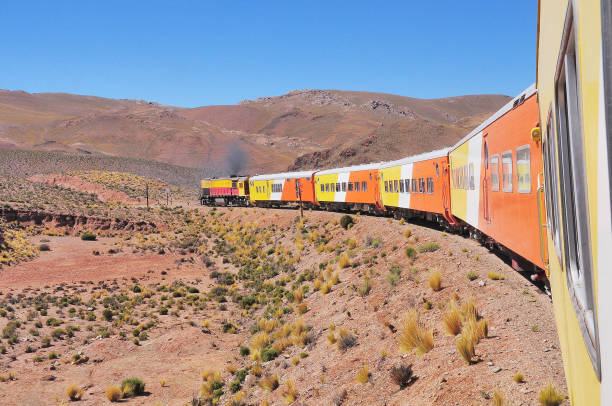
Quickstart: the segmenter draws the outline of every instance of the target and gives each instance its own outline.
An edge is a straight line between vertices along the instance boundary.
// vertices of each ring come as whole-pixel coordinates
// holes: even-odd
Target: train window
[[[427,177],[427,193],[429,194],[433,194],[434,192],[434,181],[433,177],[429,177],[428,179]]]
[[[572,23],[573,13],[570,7],[566,26],[567,28],[556,78],[556,92],[559,162],[560,169],[562,212],[564,235],[564,264],[568,285],[590,357],[598,375],[600,374],[599,348],[594,295],[591,252],[589,206],[585,151],[582,130],[583,125],[581,107],[579,98],[581,93],[576,52],[575,43],[576,34]]]
[[[346,192],[347,187],[347,183],[346,182],[342,182],[342,192]]]
[[[418,188],[417,179],[412,179],[412,193],[418,193]]]
[[[386,194],[387,193],[389,192],[388,183],[388,181],[384,181],[384,186]]]
[[[491,182],[491,191],[499,191],[500,184],[499,181],[499,155],[492,155],[489,159],[490,176]]]
[[[366,181],[362,181],[362,192],[367,192],[367,183]]]
[[[398,193],[399,191],[398,180],[394,180],[393,183],[393,191],[394,193]]]
[[[336,184],[332,183],[330,185],[330,192],[333,192],[331,193],[335,192],[335,185]]]
[[[437,163],[436,162],[435,167],[436,177],[439,177],[439,164]]]
[[[409,179],[405,179],[405,191],[406,193],[410,193],[410,181]]]
[[[528,145],[517,148],[516,153],[516,160],[517,182],[517,189],[519,193],[531,193],[530,163],[530,146]]]
[[[489,142],[485,141],[484,146],[484,163],[485,169],[488,169],[489,165],[488,152],[488,143]],[[487,135],[486,133],[485,136]]]
[[[336,183],[336,191],[339,192],[341,191],[341,185],[340,183]]]
[[[550,108],[548,122],[546,130],[547,137],[543,141],[542,145],[545,182],[547,221],[550,231],[552,235],[555,249],[560,263],[561,253],[560,235],[559,224],[559,199],[558,188],[559,183],[557,179],[558,174],[557,165],[557,157],[555,149],[556,144],[552,118],[552,107]]]
[[[404,193],[404,181],[400,179],[399,184],[400,193]]]
[[[419,193],[425,193],[425,179],[423,178],[419,178]]]
[[[469,166],[469,189],[471,190],[475,190],[475,180],[474,163],[470,163]]]
[[[353,191],[353,184],[352,182],[348,182],[348,191],[351,192]]]
[[[507,151],[502,153],[502,188],[504,192],[513,192],[513,184],[512,161],[512,151]]]
[[[320,184],[321,193],[322,192],[324,192],[324,184]]]
[[[359,192],[360,190],[360,184],[359,182],[355,182],[354,186],[355,188],[355,192]]]
[[[330,190],[330,184],[326,183],[325,186],[325,192],[329,192]]]

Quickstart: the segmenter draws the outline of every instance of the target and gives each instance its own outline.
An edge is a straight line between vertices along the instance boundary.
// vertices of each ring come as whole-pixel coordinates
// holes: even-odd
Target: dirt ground
[[[278,318],[284,323],[304,322],[312,338],[306,345],[291,345],[272,360],[260,362],[266,376],[278,376],[280,387],[270,392],[259,386],[260,378],[249,372],[239,392],[244,394],[243,404],[268,404],[335,405],[489,405],[496,390],[512,405],[535,405],[539,390],[551,382],[562,392],[567,392],[550,298],[493,254],[474,241],[421,226],[378,217],[354,216],[355,225],[347,231],[337,224],[342,214],[307,210],[305,225],[326,235],[336,249],[328,251],[305,241],[290,277],[329,268],[338,272],[338,281],[326,295],[311,287],[303,296],[308,310],[300,317],[292,310]],[[22,323],[16,329],[19,341],[11,344],[2,338],[7,353],[0,355],[0,374],[14,373],[16,379],[0,383],[0,405],[54,405],[69,401],[65,391],[72,383],[83,389],[81,405],[111,404],[105,398],[106,388],[134,375],[146,383],[146,395],[124,400],[128,404],[184,405],[200,394],[204,370],[220,371],[225,385],[219,404],[228,404],[234,397],[228,386],[235,378],[235,369],[252,369],[256,362],[240,353],[240,347],[250,345],[253,329],[267,307],[244,310],[235,302],[219,303],[206,296],[218,283],[210,276],[213,271],[237,274],[239,269],[221,254],[213,256],[211,247],[224,237],[212,234],[205,239],[209,250],[203,253],[177,250],[143,251],[125,245],[118,249],[122,236],[85,241],[73,236],[33,236],[31,242],[50,246],[32,261],[0,269],[0,307]],[[442,319],[452,300],[462,303],[473,299],[481,316],[489,321],[488,336],[478,343],[473,363],[467,364],[457,353],[455,338],[445,333]],[[261,233],[275,229],[275,243],[296,247],[296,210],[216,209],[218,223],[233,225],[257,224]],[[434,348],[423,355],[400,351],[403,315],[411,308],[418,309],[423,326],[433,329]],[[389,377],[392,366],[411,365],[415,377],[407,387],[401,388]],[[344,328],[356,338],[355,345],[342,351],[330,343],[327,336]],[[405,247],[418,247],[428,242],[437,242],[440,249],[407,258]],[[112,309],[117,299],[131,304],[128,311],[116,312],[112,320],[105,320],[103,303]],[[442,289],[434,292],[427,282],[433,269],[440,272]],[[396,264],[402,273],[395,285],[389,283],[389,269]],[[349,253],[351,266],[338,266],[339,250]],[[365,365],[368,371],[366,383],[357,383],[356,376]],[[288,379],[295,388],[295,400],[286,396]],[[366,294],[359,293],[366,277],[371,287]],[[214,217],[207,207],[198,212],[207,219]],[[524,373],[525,383],[513,382],[516,373]],[[492,271],[504,277],[501,281],[487,278]],[[0,316],[0,330],[12,320]],[[37,306],[42,301],[48,305],[44,316]],[[49,347],[41,343],[44,336],[53,336]],[[58,327],[66,332],[57,339],[52,335]],[[49,318],[61,319],[60,325],[48,325]],[[356,244],[350,251],[346,247],[352,238]],[[171,311],[161,315],[160,306],[165,306]],[[293,308],[290,302],[281,301],[286,308]],[[469,270],[478,277],[468,280]],[[270,280],[278,283],[283,273]],[[236,328],[223,328],[230,321]],[[239,288],[238,280],[229,289]],[[134,343],[145,331],[146,337]]]

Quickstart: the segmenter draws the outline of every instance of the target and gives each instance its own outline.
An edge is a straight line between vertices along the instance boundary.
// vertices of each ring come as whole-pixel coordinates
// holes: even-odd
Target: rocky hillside
[[[387,94],[328,90],[301,90],[275,97],[267,97],[230,106],[209,106],[191,109],[174,107],[138,100],[119,100],[67,94],[31,94],[20,91],[0,91],[0,148],[71,152],[84,155],[102,155],[149,160],[196,168],[216,168],[223,172],[261,173],[292,168],[320,167],[397,158],[452,144],[507,101],[509,97],[498,95],[478,95],[426,100]]]

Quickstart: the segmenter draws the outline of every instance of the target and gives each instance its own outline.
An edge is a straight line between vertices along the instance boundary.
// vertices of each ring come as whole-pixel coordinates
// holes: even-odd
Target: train
[[[608,0],[538,0],[537,63],[536,81],[455,144],[441,149],[392,161],[369,163],[347,167],[203,180],[199,202],[208,205],[274,207],[302,207],[321,210],[350,211],[432,222],[452,231],[465,233],[491,248],[506,253],[514,270],[527,273],[551,293],[571,405],[612,405],[612,323],[599,310],[612,307],[612,295],[606,294],[612,287],[612,158],[612,82],[612,2]]]

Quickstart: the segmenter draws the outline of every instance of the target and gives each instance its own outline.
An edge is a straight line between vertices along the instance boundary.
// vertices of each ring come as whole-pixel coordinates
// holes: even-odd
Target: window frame
[[[418,184],[419,186],[419,192],[420,194],[424,194],[425,192],[425,178],[419,178]]]
[[[367,192],[367,184],[369,184],[365,181],[362,181],[362,185],[361,186],[362,192]]]
[[[403,179],[400,179],[399,182],[399,191],[400,193],[404,193],[405,189],[404,187],[404,183]]]
[[[430,194],[434,194],[434,178],[432,177],[428,177],[427,180],[427,193]]]
[[[514,177],[513,168],[513,163],[514,159],[512,150],[508,150],[501,153],[501,157],[502,165],[501,169],[502,178],[501,176],[502,186],[502,191],[506,193],[512,193],[514,188],[513,187],[513,175]],[[508,180],[508,188],[504,181],[504,165],[508,163],[503,160],[508,158],[504,156],[508,154],[510,155],[510,167],[509,165],[510,170],[508,176],[506,177]]]
[[[515,152],[516,156],[516,168],[517,188],[517,192],[523,194],[530,194],[532,190],[531,166],[531,155],[530,146],[531,145],[527,144],[516,148]],[[528,172],[529,180],[528,184],[530,189],[521,189],[521,183],[519,179],[519,153],[525,150],[529,151],[528,152],[527,166],[529,170]]]
[[[411,193],[410,188],[410,179],[406,179],[404,180],[405,184],[405,193],[411,194],[409,193]]]
[[[360,192],[360,182],[358,181],[356,182],[354,182],[354,191],[357,192],[355,193]]]
[[[494,154],[489,156],[489,170],[491,182],[491,190],[494,191],[500,191],[500,176],[499,169],[500,155],[498,154]],[[493,165],[494,165],[496,169],[495,173],[497,181],[496,187],[493,183]],[[496,161],[495,164],[493,164],[493,161],[494,157]]]

